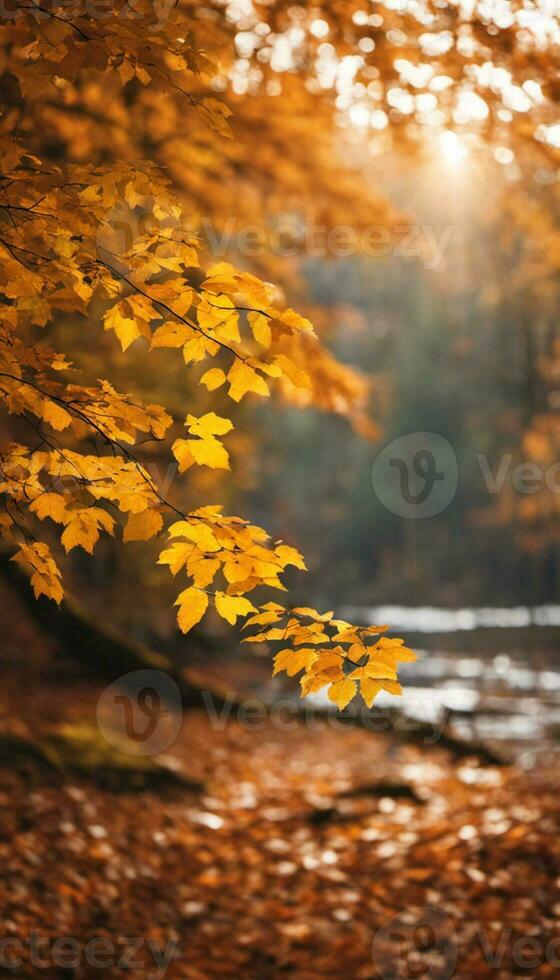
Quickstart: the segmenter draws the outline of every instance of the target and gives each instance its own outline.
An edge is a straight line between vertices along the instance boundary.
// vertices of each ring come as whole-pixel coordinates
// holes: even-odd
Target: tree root
[[[50,778],[64,777],[69,773],[94,779],[96,783],[117,791],[144,790],[168,785],[199,791],[204,790],[204,785],[183,773],[172,760],[162,757],[131,755],[124,740],[119,749],[109,745],[95,727],[87,725],[62,725],[45,734],[35,737],[0,733],[0,760],[31,778],[39,771],[48,773]]]

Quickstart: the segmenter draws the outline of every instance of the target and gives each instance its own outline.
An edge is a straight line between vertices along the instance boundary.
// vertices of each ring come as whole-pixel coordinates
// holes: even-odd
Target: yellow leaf
[[[123,539],[125,542],[136,541],[144,541],[149,539],[161,531],[163,524],[162,516],[155,509],[148,509],[142,512],[129,514],[127,524],[123,533]]]
[[[275,549],[275,553],[276,555],[284,565],[291,565],[303,570],[306,570],[305,562],[301,554],[293,547],[285,545],[278,545]],[[330,614],[321,621],[332,618]],[[316,616],[315,618],[319,619],[321,618]]]
[[[191,454],[195,461],[199,465],[205,465],[211,468],[218,468],[229,469],[229,455],[221,443],[213,437],[209,437],[204,439],[198,439],[188,440],[188,447]]]
[[[169,533],[170,537],[185,537],[189,540],[195,542],[202,552],[214,552],[219,551],[221,546],[217,540],[215,535],[210,527],[199,520],[192,523],[185,521],[179,521],[174,523],[169,529]]]
[[[364,701],[368,707],[371,707],[376,696],[381,689],[381,685],[376,681],[369,677],[363,677],[360,682],[360,691]]]
[[[319,614],[314,608],[308,607],[294,607],[292,612],[300,616],[304,616],[312,619],[318,622],[329,622],[333,617],[333,611],[330,611],[324,614]]]
[[[268,398],[269,392],[268,386],[264,379],[249,365],[246,362],[236,359],[229,370],[227,378],[230,384],[229,395],[234,401],[239,402],[247,392],[253,392]]]
[[[133,78],[135,74],[134,67],[127,60],[119,66],[117,70],[121,80],[122,84],[124,85]]]
[[[223,295],[219,296],[203,293],[197,311],[198,322],[203,331],[217,340],[228,344],[240,341],[238,322],[239,316],[233,302],[230,297]]]
[[[417,655],[411,650],[403,646],[399,646],[392,651],[393,655],[397,661],[402,662],[413,662],[417,660]]]
[[[383,689],[388,693],[398,696],[402,696],[403,693],[402,688],[399,682],[395,680],[381,679],[380,683]]]
[[[214,264],[209,268],[207,277],[204,283],[205,289],[211,289],[215,292],[221,293],[225,291],[235,291],[238,287],[237,283],[239,276],[232,264],[224,261],[221,261]]]
[[[393,671],[393,677],[397,667],[398,659],[396,651],[382,651],[374,647],[369,649],[368,652],[370,656],[368,665],[368,669],[370,665],[373,669],[387,668]],[[371,676],[376,676],[372,674]]]
[[[10,559],[26,565],[30,565],[32,569],[31,582],[37,600],[42,594],[52,599],[58,604],[62,601],[63,595],[60,572],[52,557],[49,546],[42,542],[35,542],[31,544],[21,544],[17,553]]]
[[[331,684],[328,691],[328,698],[338,706],[342,710],[352,699],[356,693],[356,683],[348,679],[344,679]]]
[[[354,663],[358,663],[362,658],[368,654],[368,649],[363,642],[352,643],[347,652],[347,656],[350,661]]]
[[[206,593],[195,587],[189,587],[180,594],[175,603],[179,608],[177,619],[179,627],[183,633],[186,633],[201,620],[208,606],[208,597]]]
[[[193,337],[193,330],[179,322],[166,322],[156,329],[151,340],[151,349],[158,348],[176,348],[183,347]]]
[[[65,523],[66,519],[66,502],[62,495],[55,493],[43,493],[32,502],[29,509],[36,514],[41,521],[47,517],[58,523]]]
[[[243,597],[235,596],[230,596],[218,590],[215,596],[215,603],[216,609],[220,616],[233,625],[238,617],[247,615],[250,612],[258,612],[249,600]]]
[[[296,650],[290,648],[279,652],[274,659],[274,668],[273,675],[284,670],[288,676],[293,676],[301,670],[306,669],[310,666],[318,659],[318,655],[316,651],[310,648]]]
[[[381,637],[375,645],[377,649],[388,650],[394,650],[403,647],[404,642],[401,638],[391,637]],[[381,628],[374,627],[377,632]],[[370,631],[373,627],[369,627]]]
[[[91,554],[98,539],[101,527],[109,533],[113,534],[114,521],[111,516],[99,508],[92,507],[73,512],[65,530],[62,535],[61,540],[66,552],[78,546],[82,547],[87,552]]]
[[[267,348],[271,345],[272,334],[268,319],[264,314],[252,312],[248,314],[248,320],[255,339],[262,346]]]
[[[224,384],[226,377],[225,373],[220,368],[212,368],[205,373],[200,380],[200,383],[206,386],[209,391],[215,390]]]
[[[332,650],[326,649],[319,652],[319,659],[314,663],[312,668],[313,672],[323,672],[332,669],[339,671],[339,677],[342,678],[342,666],[343,660],[340,654],[336,652],[336,648]]]
[[[311,387],[311,381],[309,375],[295,364],[291,359],[284,355],[280,354],[275,357],[274,362],[281,371],[296,387],[310,389]]]
[[[188,563],[189,574],[191,574],[195,585],[199,588],[205,588],[211,584],[216,574],[220,567],[220,563],[219,559],[203,558]]]
[[[151,80],[151,75],[143,68],[136,64],[135,69],[136,75],[143,85],[148,85]]]
[[[176,459],[179,465],[179,473],[185,472],[189,467],[193,465],[195,461],[189,447],[189,442],[184,439],[176,439],[172,445],[172,452]]]
[[[231,138],[232,134],[231,129],[226,120],[227,116],[231,114],[229,107],[213,98],[205,98],[201,100],[200,106],[206,110],[208,121],[213,129],[225,138]]]
[[[292,309],[285,309],[282,313],[278,313],[276,317],[280,322],[289,326],[293,332],[297,332],[314,333],[314,329],[310,321],[296,312]]]
[[[62,407],[53,401],[45,401],[42,414],[42,419],[53,427],[57,431],[62,431],[68,427],[72,421],[72,416]]]
[[[120,341],[123,352],[137,339],[141,336],[141,332],[137,324],[136,320],[129,317],[124,314],[122,305],[119,303],[107,312],[104,317],[104,329],[107,330],[113,329]]]
[[[204,438],[209,435],[223,435],[233,429],[233,423],[229,419],[218,416],[213,411],[198,418],[189,414],[186,419],[185,423],[189,430],[189,433]]]
[[[247,620],[243,627],[246,628],[255,625],[265,625],[277,622],[281,617],[284,611],[283,609],[275,610],[271,609],[259,613]]]
[[[330,677],[320,674],[304,674],[300,680],[302,696],[306,696],[322,689],[331,681]]]
[[[213,355],[217,353],[219,349],[219,345],[214,341],[202,335],[194,337],[186,343],[183,349],[183,357],[187,365],[193,362],[198,362],[204,359],[207,354]]]
[[[170,547],[163,550],[158,559],[158,564],[164,565],[168,565],[173,576],[175,576],[178,572],[187,562],[195,546],[189,543],[175,542]]]
[[[395,666],[382,664],[371,661],[363,667],[363,676],[375,679],[388,679],[395,680],[397,675]]]

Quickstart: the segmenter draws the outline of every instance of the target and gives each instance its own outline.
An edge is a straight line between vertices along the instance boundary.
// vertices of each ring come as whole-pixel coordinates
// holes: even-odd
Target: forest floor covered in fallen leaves
[[[42,938],[41,967],[24,959],[17,969],[1,968],[1,976],[106,977],[232,978],[243,980],[345,978],[459,978],[557,977],[560,972],[560,861],[558,764],[553,760],[531,772],[481,765],[475,758],[456,761],[436,746],[400,745],[386,733],[296,724],[281,732],[267,720],[250,729],[233,717],[220,731],[202,709],[185,712],[179,737],[169,751],[182,771],[205,784],[201,790],[179,786],[121,790],[90,778],[47,770],[37,760],[18,765],[8,758],[0,762],[0,901],[3,938],[16,938],[27,948],[31,934]],[[104,686],[69,672],[56,675],[41,656],[31,669],[26,661],[29,637],[4,633],[0,699],[2,732],[39,736],[63,720],[95,719],[95,705]],[[73,937],[81,949],[81,962],[67,967],[53,964],[53,944],[62,937]],[[117,950],[102,969],[87,964],[84,951],[92,938],[106,937]],[[165,972],[157,969],[148,940],[174,953]],[[130,939],[142,942],[131,967],[122,961]]]

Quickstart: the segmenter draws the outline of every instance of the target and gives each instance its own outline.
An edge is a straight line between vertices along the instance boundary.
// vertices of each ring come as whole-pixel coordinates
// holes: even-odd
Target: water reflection
[[[494,743],[531,765],[544,752],[560,750],[560,669],[556,669],[557,655],[550,652],[514,651],[486,655],[482,633],[478,654],[469,655],[440,651],[416,650],[419,660],[413,664],[402,664],[400,668],[405,694],[402,699],[381,692],[376,702],[380,707],[400,707],[408,717],[440,725],[446,721],[461,738]],[[560,626],[560,606],[549,605],[536,607],[496,608],[476,608],[451,610],[434,607],[415,607],[387,606],[364,609],[344,610],[344,615],[363,623],[390,622],[396,631],[438,634],[488,627],[509,629],[535,627],[537,651],[539,626]],[[508,643],[514,645],[509,632]]]
[[[521,606],[508,608],[490,607],[451,609],[432,606],[410,607],[395,605],[374,606],[369,608],[357,607],[348,607],[343,610],[343,616],[353,621],[360,618],[370,623],[390,623],[403,630],[430,633],[455,632],[461,630],[473,630],[479,628],[517,628],[533,626],[540,627],[560,627],[560,605],[549,604],[532,607]]]

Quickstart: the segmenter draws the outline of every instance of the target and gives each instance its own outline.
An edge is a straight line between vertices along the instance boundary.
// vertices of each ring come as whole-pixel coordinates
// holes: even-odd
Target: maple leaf
[[[212,468],[230,469],[229,455],[221,443],[215,438],[210,437],[198,440],[188,440],[188,444],[189,450],[195,462],[200,465],[205,465]]]
[[[189,431],[189,439],[177,439],[172,446],[172,450],[179,464],[179,472],[183,472],[195,462],[200,465],[204,465],[214,468],[229,468],[229,455],[216,436],[225,434],[232,429],[233,425],[230,420],[217,416],[213,411],[199,418],[188,415],[185,423]]]

